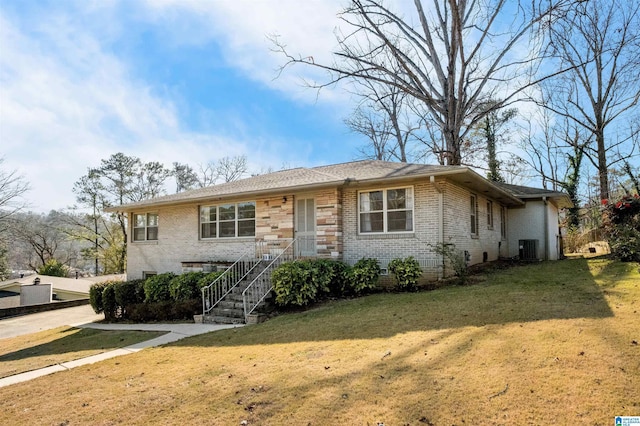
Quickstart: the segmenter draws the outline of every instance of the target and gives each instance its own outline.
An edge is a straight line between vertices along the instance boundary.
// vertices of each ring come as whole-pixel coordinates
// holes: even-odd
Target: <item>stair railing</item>
[[[260,305],[272,289],[271,276],[271,272],[283,263],[289,261],[295,260],[296,256],[296,239],[292,239],[284,248],[272,248],[270,253],[264,252],[262,258],[270,262],[264,269],[249,285],[242,293],[245,322],[247,321],[247,317]],[[282,240],[278,242],[282,245]]]
[[[217,278],[210,284],[202,288],[203,315],[206,315],[228,294],[247,276],[253,271],[262,260],[262,256],[259,256],[258,250],[249,252],[245,254],[238,259]]]

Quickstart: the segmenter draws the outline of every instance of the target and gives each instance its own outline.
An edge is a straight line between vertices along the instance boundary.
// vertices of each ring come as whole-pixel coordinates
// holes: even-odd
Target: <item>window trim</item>
[[[151,241],[158,241],[159,225],[159,214],[155,212],[135,213],[133,211],[131,219],[131,242],[136,243]],[[136,226],[136,220],[137,216],[144,216],[144,227]],[[144,229],[144,239],[136,239],[136,229]],[[152,239],[149,238],[149,228],[156,228],[156,237]],[[153,226],[149,226],[149,216],[155,216],[157,225]]]
[[[479,228],[478,205],[478,196],[471,192],[469,200],[470,214],[469,218],[470,222],[469,221],[470,227],[470,233],[472,237],[479,237]]]
[[[489,230],[493,230],[494,228],[494,218],[493,205],[493,201],[488,199],[486,203],[487,207],[487,226]]]
[[[243,201],[224,203],[198,206],[198,231],[199,239],[205,241],[210,241],[217,240],[221,241],[246,238],[255,238],[256,234],[257,217],[256,213],[257,207],[256,201],[250,201]],[[252,204],[254,209],[254,214],[252,218],[244,218],[240,219],[238,213],[240,204]],[[234,219],[230,220],[231,219],[220,220],[220,206],[234,205]],[[225,223],[234,223],[234,236],[220,236],[220,222]],[[239,223],[253,221],[253,235],[239,235]],[[216,221],[203,221],[202,212],[204,208],[216,208]],[[206,223],[211,224],[215,224],[216,230],[215,237],[204,237],[202,231],[202,225]]]
[[[359,190],[357,193],[357,235],[362,236],[376,235],[415,234],[415,189],[413,185],[409,185],[407,186],[399,186],[375,188],[364,190]],[[410,208],[402,209],[396,209],[388,210],[387,206],[388,202],[387,196],[387,192],[393,190],[397,190],[400,189],[410,189],[412,200]],[[411,230],[397,231],[388,231],[388,216],[389,212],[397,212],[400,211],[411,211]],[[366,232],[361,231],[361,218],[363,213],[375,213],[377,212],[382,212],[383,216],[383,231],[379,232],[376,231]],[[382,201],[383,203],[382,210],[378,210],[366,212],[361,211],[361,193],[367,193],[376,192],[381,190],[383,193]]]

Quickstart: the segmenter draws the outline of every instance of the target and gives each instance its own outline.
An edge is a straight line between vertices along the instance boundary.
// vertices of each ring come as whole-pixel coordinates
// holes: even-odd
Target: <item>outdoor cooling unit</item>
[[[539,260],[538,251],[538,246],[539,241],[534,239],[530,239],[528,240],[519,240],[519,256],[521,260],[528,261],[532,261]]]

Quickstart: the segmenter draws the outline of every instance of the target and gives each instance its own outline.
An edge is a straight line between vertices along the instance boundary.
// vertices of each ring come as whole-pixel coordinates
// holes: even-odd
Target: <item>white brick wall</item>
[[[382,189],[386,186],[376,186],[345,189],[343,193],[344,251],[344,260],[351,264],[363,257],[378,258],[383,266],[391,259],[412,256],[419,260],[425,273],[425,278],[436,278],[440,268],[426,265],[440,264],[428,244],[436,244],[440,238],[439,200],[437,191],[427,179],[412,182],[415,202],[414,213],[414,232],[410,234],[358,235],[358,226],[357,195],[359,190]],[[452,243],[460,250],[467,250],[471,255],[471,264],[483,262],[483,253],[487,252],[487,261],[496,260],[499,255],[499,243],[501,252],[506,254],[506,241],[501,241],[500,232],[500,204],[493,200],[494,224],[491,230],[487,225],[487,213],[486,198],[476,193],[478,199],[479,233],[477,238],[471,236],[470,221],[470,191],[447,182],[438,181],[436,184],[443,190],[444,204],[444,238],[446,243]]]
[[[182,272],[181,261],[234,261],[247,251],[254,247],[254,238],[203,240],[199,240],[199,211],[197,205],[182,206],[161,208],[152,212],[158,214],[158,240],[146,242],[128,242],[127,255],[127,275],[128,279],[142,278],[143,272],[173,272],[177,274]]]

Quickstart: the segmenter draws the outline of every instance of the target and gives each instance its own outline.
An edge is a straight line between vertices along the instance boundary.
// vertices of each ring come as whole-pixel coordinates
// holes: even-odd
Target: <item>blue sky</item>
[[[350,133],[342,122],[352,109],[352,100],[340,87],[316,92],[301,85],[301,78],[321,78],[316,70],[298,68],[274,78],[283,58],[271,52],[267,35],[278,33],[293,51],[327,60],[335,44],[334,31],[341,2],[332,0],[305,1],[215,0],[42,1],[4,0],[0,2],[0,154],[5,160],[3,166],[23,174],[33,187],[26,197],[35,211],[64,208],[75,203],[71,187],[87,170],[117,151],[140,157],[143,161],[158,161],[170,165],[174,160],[194,166],[226,156],[247,155],[251,170],[328,164],[353,160],[364,138]]]

